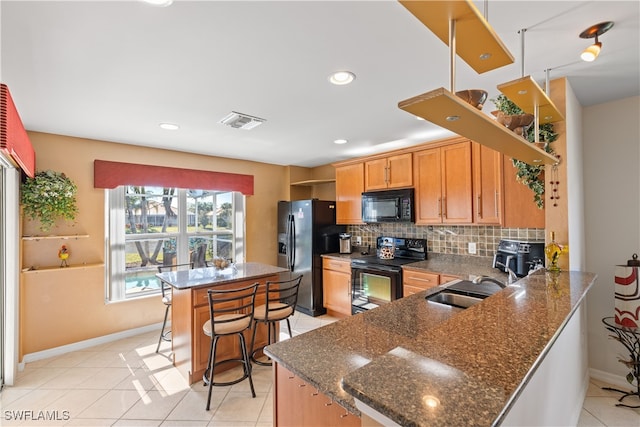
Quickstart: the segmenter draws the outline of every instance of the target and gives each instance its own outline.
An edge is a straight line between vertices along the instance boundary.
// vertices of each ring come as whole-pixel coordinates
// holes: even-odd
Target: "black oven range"
[[[352,285],[352,314],[361,313],[402,297],[402,265],[425,260],[427,256],[427,243],[425,239],[402,238],[392,237],[377,237],[377,253],[380,253],[381,247],[389,242],[393,242],[395,250],[392,259],[381,259],[375,254],[351,259]],[[388,256],[388,252],[384,254]]]

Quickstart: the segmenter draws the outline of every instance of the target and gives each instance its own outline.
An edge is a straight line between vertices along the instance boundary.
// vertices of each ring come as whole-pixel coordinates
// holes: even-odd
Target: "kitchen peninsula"
[[[207,291],[212,288],[231,289],[246,286],[256,282],[260,284],[256,293],[255,305],[265,304],[266,281],[279,280],[279,274],[289,270],[259,263],[241,263],[224,269],[208,268],[200,268],[159,273],[155,276],[172,287],[171,324],[174,365],[191,384],[202,379],[207,363],[210,340],[203,332],[202,326],[210,317]],[[239,358],[239,350],[234,337],[221,337],[218,346],[217,359]],[[259,325],[256,337],[256,347],[267,344],[267,331],[264,325]],[[251,336],[246,334],[247,342],[251,342]]]
[[[596,278],[595,274],[579,272],[549,273],[541,270],[524,278],[465,310],[427,302],[424,297],[442,290],[442,286],[418,293],[267,347],[266,351],[275,361],[275,393],[274,425],[305,425],[304,415],[288,414],[281,400],[295,381],[311,386],[309,396],[322,395],[344,407],[343,420],[349,425],[360,425],[356,415],[386,425],[432,426],[477,425],[490,426],[513,421],[538,424],[532,417],[555,417],[543,419],[545,425],[572,416],[575,411],[570,394],[577,400],[579,413],[586,384],[586,364],[581,364],[585,314],[582,302]],[[544,410],[531,399],[531,390],[547,377],[554,378],[554,387],[545,387],[535,396],[544,401]]]

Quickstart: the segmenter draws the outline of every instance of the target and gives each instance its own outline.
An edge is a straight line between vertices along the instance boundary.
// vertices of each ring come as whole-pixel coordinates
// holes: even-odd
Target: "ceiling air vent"
[[[232,112],[218,122],[235,128],[247,130],[253,129],[267,120],[260,118],[236,112]]]

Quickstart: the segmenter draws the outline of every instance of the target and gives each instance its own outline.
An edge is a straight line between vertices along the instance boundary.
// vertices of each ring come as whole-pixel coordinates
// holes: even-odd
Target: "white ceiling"
[[[1,80],[8,85],[26,128],[30,130],[285,165],[312,166],[407,146],[450,135],[447,131],[424,121],[419,121],[397,107],[397,102],[440,87],[449,88],[448,47],[396,1],[257,1],[175,1],[170,7],[154,7],[138,1],[1,1]],[[488,21],[517,60],[511,65],[480,75],[458,59],[455,89],[485,88],[491,98],[498,96],[497,85],[521,77],[520,29],[526,28],[524,72],[543,85],[547,68],[551,79],[566,76],[583,107],[640,94],[640,1],[488,1]],[[616,26],[599,38],[603,45],[600,57],[593,63],[581,62],[578,54],[594,40],[579,39],[578,34],[592,24],[613,20]],[[252,130],[239,130],[217,123],[232,110],[267,119],[266,123]],[[336,70],[351,70],[358,76],[353,84],[339,87],[328,84],[327,75]],[[157,127],[161,121],[180,124],[180,130],[168,132]],[[336,138],[349,139],[348,145],[333,144]],[[488,114],[495,106],[488,100],[483,110]],[[482,13],[486,2],[475,2]]]

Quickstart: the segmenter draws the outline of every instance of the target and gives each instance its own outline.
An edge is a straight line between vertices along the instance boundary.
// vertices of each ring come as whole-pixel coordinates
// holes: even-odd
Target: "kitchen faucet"
[[[483,282],[491,282],[496,284],[502,288],[506,288],[505,284],[499,280],[488,276],[481,276],[483,275],[475,277],[472,281],[472,283],[477,284],[479,284]]]
[[[496,284],[502,288],[506,288],[507,284],[506,286],[502,281],[488,276],[484,276],[480,275],[482,276],[478,276],[472,280],[472,283],[477,284],[484,282],[491,282]],[[514,271],[504,264],[500,262],[496,262],[496,266],[497,265],[504,268],[508,273],[508,284],[512,284],[518,280],[518,278]]]
[[[511,284],[517,281],[519,279],[518,278],[515,272],[508,266],[498,261],[497,260],[496,265],[497,265],[504,268],[506,270],[504,271],[508,273],[508,283]]]

